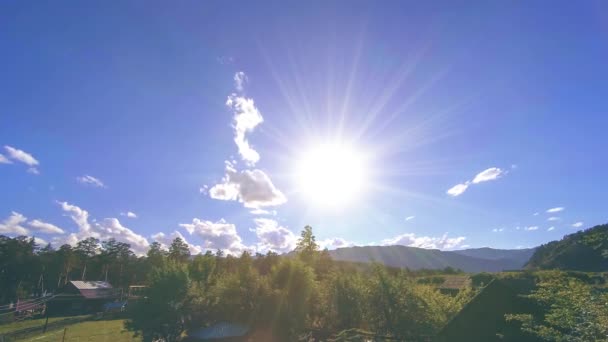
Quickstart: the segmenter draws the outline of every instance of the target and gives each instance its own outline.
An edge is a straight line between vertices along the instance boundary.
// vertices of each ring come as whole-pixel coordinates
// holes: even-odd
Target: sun
[[[362,153],[352,146],[342,143],[325,143],[318,144],[304,152],[297,162],[296,179],[296,184],[299,193],[303,194],[306,200],[312,205],[331,208],[342,207],[353,202],[362,194],[366,183],[366,169]]]

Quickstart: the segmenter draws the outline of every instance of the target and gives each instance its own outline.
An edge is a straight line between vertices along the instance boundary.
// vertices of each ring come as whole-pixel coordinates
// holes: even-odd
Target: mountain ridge
[[[522,269],[534,252],[535,248],[510,250],[504,249],[495,249],[487,247],[454,251],[443,251],[436,249],[428,249],[397,245],[390,246],[363,246],[345,247],[328,251],[333,260],[356,262],[378,262],[391,267],[408,268],[413,270],[422,269],[442,269],[449,267],[471,273],[484,272],[495,272],[518,269]]]

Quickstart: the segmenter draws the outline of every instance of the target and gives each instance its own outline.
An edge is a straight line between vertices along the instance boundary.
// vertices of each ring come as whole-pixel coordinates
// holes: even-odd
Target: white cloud
[[[47,241],[43,239],[38,237],[34,237],[34,240],[37,245],[43,247],[47,245],[48,243]]]
[[[256,226],[255,229],[251,229],[251,231],[256,233],[258,240],[256,247],[257,251],[261,253],[265,253],[271,251],[278,253],[284,253],[292,251],[295,247],[297,240],[296,235],[285,227],[279,225],[277,221],[265,218],[256,218],[254,221]]]
[[[337,248],[350,247],[355,246],[355,244],[342,238],[330,238],[328,239],[322,240],[318,242],[320,249],[324,249],[326,248],[330,250],[337,249]]]
[[[548,213],[555,213],[563,211],[566,208],[562,207],[554,207],[556,208],[551,208],[546,211]]]
[[[446,193],[451,196],[455,197],[460,195],[466,191],[470,183],[470,182],[466,181],[468,182],[458,184],[449,189]]]
[[[405,221],[409,221],[415,218],[415,216],[409,216],[405,218]]]
[[[263,122],[263,118],[260,112],[255,106],[253,99],[237,96],[236,94],[232,94],[226,101],[226,105],[232,109],[234,114],[233,121],[233,126],[235,135],[234,140],[237,146],[242,159],[249,164],[252,165],[259,161],[260,157],[259,153],[250,146],[245,134],[253,131],[259,124]]]
[[[547,231],[552,231],[556,228],[553,226],[552,226],[548,228]]]
[[[77,177],[77,181],[82,184],[87,185],[89,185],[95,187],[104,188],[105,186],[103,182],[99,179],[89,175],[85,175],[83,176]]]
[[[4,156],[5,155],[0,154],[0,164],[12,164],[12,161],[11,161]]]
[[[491,167],[477,174],[473,180],[472,183],[477,184],[483,182],[494,180],[495,180],[501,177],[505,172],[499,168],[495,167]]]
[[[27,172],[31,174],[39,175],[40,173],[40,172],[37,168],[33,167],[31,167],[27,169]]]
[[[194,218],[191,224],[181,224],[179,225],[188,231],[190,235],[195,234],[204,240],[202,247],[207,250],[215,250],[219,249],[223,250],[227,253],[235,255],[239,255],[243,251],[249,249],[244,245],[243,245],[241,237],[237,233],[235,225],[228,223],[223,219],[216,222],[204,221],[197,218]]]
[[[532,215],[537,216],[539,215],[539,212],[536,212]]]
[[[578,228],[582,227],[584,223],[582,222],[577,222],[573,224],[572,223],[572,227]]]
[[[189,243],[185,237],[178,231],[175,231],[169,235],[163,234],[165,233],[160,232],[151,236],[153,240],[160,243],[163,249],[168,250],[173,240],[179,237],[188,245],[189,249],[191,255],[196,255],[201,254],[203,250],[201,246],[196,245]]]
[[[128,211],[126,212],[121,212],[120,214],[121,216],[125,216],[129,218],[138,218],[138,217],[134,212]]]
[[[504,228],[496,228],[492,229],[492,232],[503,232],[504,230]]]
[[[5,145],[4,147],[8,154],[9,158],[16,160],[25,164],[31,167],[33,167],[39,165],[39,162],[30,154],[22,150],[9,146]]]
[[[237,200],[242,203],[247,208],[257,209],[267,206],[276,206],[285,203],[287,200],[283,193],[275,187],[268,176],[262,171],[258,169],[251,170],[237,171],[230,162],[226,162],[226,173],[221,183],[214,186],[209,190],[209,197],[220,200]]]
[[[234,74],[234,84],[237,91],[242,92],[244,84],[248,81],[248,77],[247,76],[244,72],[240,71]]]
[[[31,227],[35,230],[43,233],[52,234],[65,234],[64,230],[50,223],[44,222],[38,219],[28,221],[28,225]]]
[[[472,181],[467,181],[463,183],[458,184],[449,189],[446,193],[451,196],[455,197],[460,195],[466,191],[470,185],[489,181],[498,179],[504,175],[508,172],[496,167],[491,167],[477,174]]]
[[[23,235],[29,235],[29,230],[21,225],[26,222],[27,218],[21,214],[13,211],[10,216],[1,223],[0,224],[0,234]]]
[[[59,244],[64,243],[74,245],[79,241],[91,237],[99,239],[103,241],[113,238],[118,241],[130,244],[133,252],[139,255],[145,254],[149,246],[147,239],[128,228],[123,226],[117,218],[106,218],[100,222],[89,223],[89,215],[87,211],[66,202],[58,202],[62,208],[78,226],[78,232],[70,234],[64,238],[54,240],[54,242]]]
[[[539,227],[537,226],[530,226],[523,228],[527,231],[533,231],[538,230]]]
[[[557,217],[550,217],[546,220],[549,221],[558,221],[562,219],[558,217]]]
[[[407,233],[394,237],[394,238],[382,240],[381,245],[403,245],[407,246],[431,249],[453,249],[459,246],[467,238],[462,236],[453,238],[449,238],[447,233],[440,237],[418,236],[412,233]]]

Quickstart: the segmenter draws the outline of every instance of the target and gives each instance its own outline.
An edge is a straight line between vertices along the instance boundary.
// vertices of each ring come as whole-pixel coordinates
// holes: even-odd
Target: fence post
[[[49,318],[47,314],[43,330],[43,333],[46,333],[48,322],[48,320]]]
[[[67,332],[67,328],[68,327],[64,328],[63,336],[62,338],[62,342],[66,341],[65,340],[66,332]]]

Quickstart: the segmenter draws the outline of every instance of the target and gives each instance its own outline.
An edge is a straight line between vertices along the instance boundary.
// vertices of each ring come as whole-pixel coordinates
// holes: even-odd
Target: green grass
[[[17,322],[8,323],[0,325],[0,334],[4,334],[12,332],[23,329],[39,326],[44,326],[46,318],[42,318],[40,319],[29,319]],[[83,317],[87,316],[74,316],[72,317],[55,317],[49,318],[48,324],[70,318],[68,319]]]
[[[124,320],[118,319],[116,320],[104,320],[83,322],[67,326],[65,341],[77,342],[83,342],[88,341],[95,342],[99,342],[103,341],[112,342],[141,341],[141,338],[134,338],[132,331],[127,331],[124,327]],[[64,333],[64,329],[59,329],[25,339],[22,341],[43,342],[51,342],[61,341]]]

